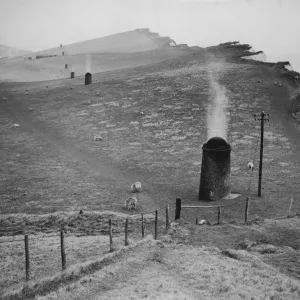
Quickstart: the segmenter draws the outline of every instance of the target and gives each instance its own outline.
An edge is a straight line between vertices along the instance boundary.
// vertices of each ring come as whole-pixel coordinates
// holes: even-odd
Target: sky
[[[269,61],[288,60],[300,70],[300,24],[297,20],[300,9],[300,0],[87,0],[0,0],[0,44],[11,46],[27,50],[40,50],[90,39],[140,28],[148,28],[153,32],[157,32],[162,36],[169,36],[178,43],[186,43],[191,46],[196,45],[205,47],[233,40],[252,45],[256,51],[261,50],[265,52]]]

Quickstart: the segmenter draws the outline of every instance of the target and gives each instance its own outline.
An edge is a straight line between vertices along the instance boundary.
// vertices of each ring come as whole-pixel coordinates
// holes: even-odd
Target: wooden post
[[[129,245],[128,238],[128,224],[129,220],[130,219],[126,218],[125,225],[125,246]]]
[[[158,210],[155,210],[155,240],[157,240],[157,232],[158,218]]]
[[[264,121],[269,121],[269,114],[265,114],[263,111],[260,115],[254,115],[255,119],[259,116],[260,116],[260,119],[257,120],[261,121],[261,135],[260,152],[259,170],[258,192],[258,196],[261,197],[262,181],[262,174],[263,156],[263,151],[264,133]]]
[[[112,221],[113,220],[109,219],[109,229],[110,243],[110,252],[113,252],[113,244],[112,229]]]
[[[196,218],[196,225],[200,224],[199,223],[199,220],[197,216]]]
[[[144,216],[145,215],[141,214],[142,220],[142,238],[144,238]]]
[[[219,226],[220,222],[221,212],[221,208],[222,207],[218,206],[218,223],[217,223]]]
[[[176,205],[175,216],[175,220],[180,219],[181,204],[181,200],[180,198],[176,198]]]
[[[62,229],[60,233],[61,250],[61,252],[62,266],[62,270],[65,270],[66,268],[66,257],[64,243],[64,232]]]
[[[249,203],[249,198],[248,196],[246,200],[245,215],[245,223],[249,222],[248,221],[248,217]]]
[[[167,205],[166,208],[166,231],[169,227],[169,205]]]
[[[29,254],[28,235],[25,235],[25,260],[26,276],[26,280],[27,282],[30,278],[29,273],[30,264],[29,263]]]

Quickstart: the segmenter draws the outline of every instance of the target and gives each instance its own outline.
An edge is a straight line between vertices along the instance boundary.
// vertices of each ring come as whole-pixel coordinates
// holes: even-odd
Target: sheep
[[[254,170],[254,164],[251,162],[250,161],[247,165],[248,169],[252,171]]]
[[[94,137],[94,141],[102,141],[102,137],[97,135],[95,136]]]
[[[140,182],[136,182],[131,185],[131,190],[133,193],[137,193],[141,192],[142,186]]]
[[[125,209],[131,210],[132,208],[136,209],[137,202],[137,198],[135,197],[130,197],[126,199],[125,202]]]
[[[13,124],[13,127],[16,128],[20,127],[20,125],[18,124]]]
[[[5,101],[8,99],[5,97],[3,97],[2,100]]]

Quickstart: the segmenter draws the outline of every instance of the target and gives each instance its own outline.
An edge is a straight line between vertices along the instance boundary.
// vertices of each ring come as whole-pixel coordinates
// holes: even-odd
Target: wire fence
[[[31,279],[31,274],[32,268],[36,268],[35,273],[41,273],[40,266],[37,266],[35,261],[39,255],[36,248],[40,248],[36,244],[41,243],[47,246],[47,252],[51,251],[51,259],[53,259],[53,253],[59,253],[60,253],[61,269],[63,272],[67,266],[67,256],[68,252],[73,258],[74,254],[70,253],[77,250],[77,256],[81,251],[83,247],[77,244],[82,240],[83,245],[85,241],[81,239],[85,236],[78,237],[73,235],[67,235],[64,229],[62,229],[56,233],[39,236],[24,234],[24,238],[11,239],[0,241],[0,244],[8,244],[12,243],[19,246],[12,246],[10,250],[16,249],[18,258],[18,266],[20,266],[20,256],[22,252],[25,254],[25,280],[28,281]],[[165,230],[169,228],[170,221],[169,212],[169,204],[165,207],[151,211],[150,211],[128,216],[125,218],[124,229],[124,245],[128,247],[130,238],[130,222],[140,220],[140,226],[141,238],[144,238],[146,233],[150,229],[155,239],[158,239],[159,234],[163,234]],[[97,247],[101,246],[109,252],[113,252],[115,249],[115,242],[120,240],[120,236],[113,235],[113,221],[110,217],[107,221],[108,233],[109,239],[103,235],[102,243],[98,240],[96,243]],[[53,263],[58,268],[57,254],[56,254]],[[154,223],[152,218],[149,220],[145,217],[150,214],[154,215]],[[159,214],[163,211],[165,211],[165,218],[160,217],[159,221]],[[24,251],[21,250],[22,244],[17,243],[24,243]],[[94,238],[99,238],[99,236],[94,236]],[[151,223],[151,228],[149,227],[149,223]],[[163,219],[165,220],[164,225],[163,224]]]

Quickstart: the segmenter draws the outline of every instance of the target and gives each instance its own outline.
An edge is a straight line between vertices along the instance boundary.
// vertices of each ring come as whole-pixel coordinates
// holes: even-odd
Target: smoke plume
[[[208,129],[207,135],[208,139],[215,137],[221,137],[227,141],[227,137],[228,121],[227,115],[228,99],[226,95],[226,88],[218,83],[211,75],[210,78],[210,87],[211,91],[212,103],[208,108],[207,113],[207,131]]]
[[[86,74],[87,72],[91,73],[91,56],[92,55],[88,54],[86,56]]]

